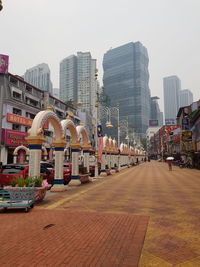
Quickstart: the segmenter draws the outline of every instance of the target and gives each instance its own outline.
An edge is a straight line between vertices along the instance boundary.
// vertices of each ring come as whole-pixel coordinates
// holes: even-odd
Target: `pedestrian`
[[[172,160],[167,160],[168,166],[170,171],[172,171]]]

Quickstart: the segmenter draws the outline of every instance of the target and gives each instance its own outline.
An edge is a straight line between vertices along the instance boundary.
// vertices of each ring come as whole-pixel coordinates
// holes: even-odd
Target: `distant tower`
[[[40,64],[27,70],[26,71],[24,75],[24,80],[33,85],[45,91],[47,91],[52,94],[52,83],[50,77],[50,71],[49,66],[45,63],[41,63],[43,64]]]
[[[104,72],[103,77],[103,82],[105,90],[106,95],[110,98],[112,106],[119,103],[120,107],[120,119],[125,120],[128,115],[128,120],[129,128],[133,131],[137,132],[141,137],[144,137],[149,124],[150,114],[150,100],[149,79],[149,75],[148,66],[149,60],[147,50],[140,42],[130,43],[123,45],[119,47],[108,50],[104,55],[103,62],[103,68]]]
[[[160,110],[158,102],[159,97],[155,96],[157,97],[151,97],[151,105],[150,120],[158,120],[158,126],[162,126],[163,124],[163,115],[161,111]]]
[[[193,102],[193,95],[191,91],[187,89],[183,89],[185,90],[181,90],[180,93],[180,107],[188,106],[192,104]]]
[[[74,55],[70,55],[72,56],[67,57],[60,62],[60,99],[65,102],[67,101],[71,101],[75,103],[77,102],[77,57]]]
[[[72,55],[62,60],[60,64],[60,99],[63,101],[72,101],[75,103],[80,102],[82,110],[89,111],[91,107],[94,103],[96,98],[95,93],[95,77],[96,63],[96,59],[92,59],[90,52],[78,52],[77,55]]]
[[[164,104],[165,120],[165,124],[168,125],[175,125],[176,123],[176,119],[177,115],[180,105],[179,100],[179,96],[181,88],[181,83],[180,79],[176,76],[168,76],[170,77],[166,77],[163,79],[164,95]]]
[[[53,96],[58,99],[60,98],[60,92],[59,88],[53,88]]]

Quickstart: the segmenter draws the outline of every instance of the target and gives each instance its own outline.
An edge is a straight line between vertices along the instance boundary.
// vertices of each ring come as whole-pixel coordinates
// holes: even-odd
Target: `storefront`
[[[5,153],[4,164],[6,160],[8,164],[9,163],[13,163],[13,153],[15,148],[22,145],[26,146],[27,144],[27,140],[26,142],[25,138],[28,134],[25,132],[21,132],[13,130],[6,129],[2,129],[2,141],[5,147]],[[21,163],[25,162],[26,158],[26,155],[24,150],[19,150],[17,158],[17,162]]]

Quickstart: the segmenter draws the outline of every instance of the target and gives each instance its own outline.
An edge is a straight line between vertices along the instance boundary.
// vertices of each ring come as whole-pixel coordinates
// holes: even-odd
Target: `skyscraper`
[[[193,95],[191,91],[187,89],[183,89],[185,90],[181,90],[180,93],[180,107],[188,106],[192,104],[193,102]]]
[[[148,127],[150,115],[150,101],[149,78],[148,66],[149,60],[147,50],[140,42],[132,42],[110,50],[104,54],[103,65],[104,72],[103,77],[103,81],[106,93],[111,100],[111,105],[116,105],[118,102],[120,105],[120,119],[124,119],[128,116],[129,129],[133,128],[132,129],[140,135],[144,137],[145,134]]]
[[[82,104],[81,109],[89,111],[90,108],[94,101],[95,91],[95,79],[96,59],[92,59],[90,52],[77,52],[77,56],[73,55],[66,58],[61,61],[60,66],[60,98],[64,101],[72,101],[75,103],[79,102]]]
[[[52,83],[50,77],[50,71],[49,67],[46,63],[42,63],[38,65],[27,70],[26,71],[24,75],[24,80],[33,85],[45,91],[47,91],[52,94]]]
[[[179,108],[180,107],[179,98],[181,87],[181,83],[180,79],[176,76],[168,76],[170,77],[166,77],[163,79],[164,95],[164,105],[165,121],[165,125],[175,125],[176,123],[176,119]]]
[[[74,55],[70,55],[72,56],[67,57],[60,62],[60,99],[64,101],[73,101],[75,104],[77,101],[77,57]]]
[[[156,120],[158,121],[158,125],[155,126],[162,126],[163,124],[163,118],[162,118],[163,116],[162,111],[161,113],[160,108],[158,102],[159,97],[155,96],[157,97],[151,97],[151,105],[150,120]]]

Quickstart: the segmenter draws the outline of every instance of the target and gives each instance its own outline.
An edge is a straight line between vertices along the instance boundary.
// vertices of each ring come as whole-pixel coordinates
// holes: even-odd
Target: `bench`
[[[0,190],[0,208],[4,208],[5,211],[8,208],[24,208],[27,213],[30,209],[31,208],[33,208],[35,200],[35,189],[33,188],[5,188],[7,189]]]

